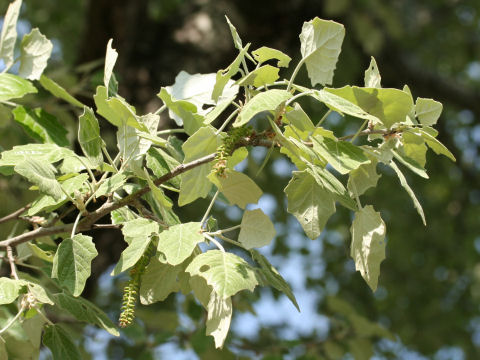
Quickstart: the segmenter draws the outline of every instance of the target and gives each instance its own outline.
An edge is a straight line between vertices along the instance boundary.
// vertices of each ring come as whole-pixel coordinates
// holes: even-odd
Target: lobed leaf
[[[360,272],[362,276],[373,291],[375,291],[377,287],[380,270],[380,264],[385,258],[385,225],[379,213],[375,211],[371,205],[368,205],[356,212],[351,229],[352,236],[351,255],[355,262],[356,270]]]
[[[306,65],[309,77],[313,86],[319,83],[323,85],[332,83],[335,68],[341,49],[342,44],[345,34],[345,30],[343,25],[332,21],[323,20],[316,17],[310,21],[303,24],[302,30],[300,36],[302,60]]]
[[[52,52],[53,46],[52,42],[45,37],[36,27],[31,32],[23,37],[20,50],[20,59],[19,76],[32,80],[39,80],[43,72],[47,65],[47,62]]]

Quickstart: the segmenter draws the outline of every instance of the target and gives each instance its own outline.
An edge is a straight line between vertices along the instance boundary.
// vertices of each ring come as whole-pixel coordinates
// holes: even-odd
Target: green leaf
[[[314,166],[308,165],[308,171],[315,179],[320,186],[323,187],[332,194],[334,199],[339,202],[344,206],[354,211],[358,210],[357,209],[357,205],[355,201],[350,197],[347,191],[341,182],[332,174],[326,169],[318,166]]]
[[[152,239],[152,235],[159,233],[159,226],[156,222],[143,218],[139,218],[123,224],[122,230],[125,240],[129,245],[122,253],[118,262],[112,272],[112,275],[117,275],[133,267],[146,251]]]
[[[365,86],[365,87],[372,88],[381,88],[381,78],[375,58],[372,55],[371,60],[371,61],[368,68],[365,72],[364,80]]]
[[[252,52],[253,57],[260,63],[266,62],[266,61],[274,59],[278,60],[277,66],[282,67],[288,67],[291,60],[290,57],[279,50],[264,46]]]
[[[350,171],[347,187],[350,193],[350,194],[359,196],[363,194],[368,189],[377,185],[378,180],[381,176],[376,172],[377,162],[376,160],[370,159],[371,162],[360,166],[357,169]]]
[[[396,150],[404,153],[406,157],[414,160],[422,168],[424,168],[426,163],[426,153],[428,149],[423,138],[419,132],[413,131],[403,131],[401,141],[404,146]]]
[[[207,178],[212,168],[212,164],[208,163],[196,167],[186,173],[182,174],[181,178],[180,193],[178,203],[179,206],[183,206],[194,201],[198,198],[207,196],[212,186],[211,182]],[[185,154],[184,163],[187,163],[207,155],[214,153],[221,142],[220,136],[215,134],[214,128],[209,127],[202,127],[183,144],[182,149]]]
[[[126,176],[122,173],[117,173],[104,181],[99,187],[95,193],[95,196],[98,197],[113,193],[115,191],[123,186],[126,181]]]
[[[52,42],[45,37],[36,27],[31,32],[23,37],[20,50],[20,61],[19,76],[32,80],[39,80],[43,72],[47,65],[47,62],[51,54],[53,47]]]
[[[254,70],[244,77],[235,83],[240,86],[244,86],[253,85],[254,87],[258,87],[267,85],[272,84],[279,78],[279,68],[269,65],[264,65]]]
[[[356,212],[351,229],[352,236],[351,255],[355,262],[356,270],[360,272],[362,276],[373,291],[375,291],[377,287],[380,270],[380,264],[385,258],[385,247],[386,245],[384,240],[386,231],[384,223],[379,213],[375,211],[371,205],[368,205]]]
[[[227,16],[225,14],[225,17],[230,29],[234,43],[235,48],[239,50],[242,50],[243,47],[241,38],[240,37],[235,27],[231,22]]]
[[[71,95],[61,86],[53,80],[42,74],[39,81],[43,88],[48,91],[53,95],[58,98],[62,99],[71,104],[78,107],[83,108],[85,105],[79,101]]]
[[[81,360],[82,358],[76,346],[73,341],[73,336],[67,332],[64,328],[59,325],[46,325],[44,329],[43,340],[43,344],[51,350],[54,360]]]
[[[15,301],[18,297],[23,284],[20,281],[7,278],[8,277],[0,277],[0,305],[10,304]]]
[[[76,298],[64,293],[54,294],[55,303],[75,317],[79,321],[83,321],[97,326],[105,330],[115,336],[119,336],[119,333],[115,325],[102,310],[91,302],[81,297]]]
[[[255,249],[251,249],[250,252],[254,260],[260,265],[260,269],[258,270],[264,278],[268,284],[286,295],[297,309],[300,313],[300,309],[295,297],[289,285],[274,267],[270,263],[266,258]]]
[[[142,132],[138,132],[137,134],[140,138],[145,139],[150,141],[154,144],[162,147],[166,147],[167,142],[168,141],[158,136],[148,133]]]
[[[56,200],[59,200],[63,194],[60,184],[55,178],[55,172],[56,170],[51,164],[42,162],[35,159],[25,159],[14,167],[15,172],[23,176],[30,182],[38,186],[39,190],[44,193],[51,196]]]
[[[114,210],[110,213],[112,224],[122,224],[129,221],[136,219],[136,214],[132,211],[126,206],[125,206],[118,209]]]
[[[142,304],[147,305],[164,300],[172,293],[178,292],[180,290],[179,283],[177,280],[177,276],[181,270],[181,267],[163,263],[154,257],[153,257],[146,268],[145,272],[142,276],[140,291],[140,300]]]
[[[318,184],[314,177],[307,171],[306,170],[299,172],[297,171],[293,172],[293,176],[286,188],[284,190],[288,200],[287,211],[296,217],[300,223],[306,234],[312,240],[317,238],[321,233],[328,219],[335,211],[335,203],[330,192],[322,186]]]
[[[107,44],[107,48],[106,53],[104,71],[104,84],[107,89],[109,88],[110,80],[112,76],[114,66],[118,57],[118,53],[114,48],[113,50],[112,45],[113,39],[110,39]]]
[[[268,245],[272,241],[276,234],[274,226],[269,217],[260,209],[254,209],[245,211],[242,218],[240,231],[238,241],[243,244],[246,249],[259,248]]]
[[[232,155],[227,158],[227,167],[230,169],[234,169],[235,166],[241,162],[247,157],[249,153],[247,149],[248,148],[242,147],[241,148],[237,148],[232,154]]]
[[[342,174],[346,174],[362,165],[371,162],[366,156],[361,148],[356,146],[349,142],[345,141],[339,141],[318,135],[311,138],[313,142],[313,149],[331,165],[337,171]]]
[[[315,127],[311,120],[298,103],[295,103],[293,110],[289,111],[285,114],[286,119],[297,129],[303,132],[306,131],[310,132],[315,130]]]
[[[419,121],[423,125],[430,126],[436,124],[437,121],[441,114],[443,109],[443,105],[439,102],[432,99],[426,98],[417,98],[415,105],[415,113]]]
[[[180,264],[191,255],[197,244],[204,240],[201,230],[201,223],[197,222],[190,222],[172,226],[168,229],[159,234],[158,251],[165,255],[166,262],[172,265],[178,265]]]
[[[227,336],[231,321],[233,311],[232,310],[232,302],[230,297],[225,299],[213,292],[212,291],[207,307],[208,312],[206,324],[206,334],[212,336],[214,339],[216,348],[222,348],[225,340]]]
[[[413,191],[408,184],[406,179],[402,172],[401,171],[395,163],[395,162],[391,161],[388,165],[394,170],[397,175],[402,186],[407,192],[408,194],[411,198],[418,213],[422,219],[423,224],[426,226],[426,222],[425,217],[422,206],[416,197]]]
[[[32,93],[37,93],[37,89],[33,85],[31,82],[13,74],[1,73],[0,76],[0,101],[7,101],[11,99],[20,98],[27,94]]]
[[[27,211],[27,216],[32,216],[42,211],[52,211],[57,208],[64,204],[67,200],[67,197],[63,192],[62,195],[58,200],[48,195],[44,195],[34,200],[31,206]],[[83,173],[76,176],[69,178],[61,183],[61,186],[66,193],[73,197],[76,190],[82,192],[84,186],[82,185],[88,180],[88,174]]]
[[[185,270],[192,276],[199,276],[205,279],[207,282],[222,299],[226,299],[232,296],[238,292],[245,289],[252,291],[258,283],[256,278],[254,269],[244,260],[238,256],[231,253],[223,252],[219,250],[210,250],[195,257]]]
[[[78,140],[84,154],[91,162],[95,166],[101,166],[103,163],[103,156],[102,151],[103,141],[100,135],[100,130],[98,121],[92,109],[85,106],[83,114],[79,118]]]
[[[150,188],[154,197],[161,206],[168,209],[171,209],[173,204],[172,204],[171,200],[166,197],[162,189],[156,186],[153,181],[152,181],[148,172],[145,168],[144,171],[148,185]]]
[[[300,35],[302,60],[306,65],[309,77],[313,86],[319,83],[323,85],[332,83],[335,68],[341,49],[342,44],[345,34],[345,30],[343,25],[332,21],[323,20],[316,17],[310,21],[303,24],[302,31]]]
[[[419,131],[427,144],[435,153],[440,155],[441,154],[447,157],[453,161],[457,161],[456,160],[453,154],[438,140],[433,136],[423,129],[419,129]]]
[[[137,129],[130,126],[126,123],[123,123],[119,128],[117,132],[117,145],[124,161],[135,162],[140,162],[141,158],[149,149],[152,143],[151,141],[139,136],[140,131]],[[146,131],[152,133],[156,132],[160,118],[158,115],[148,114],[138,118],[142,124],[146,129]]]
[[[189,278],[189,284],[196,298],[206,310],[212,293],[212,287],[208,285],[207,281],[203,277],[197,276],[190,276],[186,273]]]
[[[391,150],[392,153],[394,157],[413,172],[422,177],[426,179],[430,178],[429,177],[426,172],[425,170],[418,162],[411,158],[407,156],[406,155],[403,151],[399,151],[400,149],[398,150]]]
[[[234,127],[239,127],[247,123],[257,114],[264,111],[270,110],[272,111],[277,109],[277,107],[287,100],[292,97],[292,94],[286,90],[272,89],[258,94],[253,97],[242,109],[239,115],[233,124]]]
[[[25,131],[34,139],[44,143],[54,143],[60,146],[68,146],[70,143],[66,137],[67,131],[59,121],[53,116],[40,108],[32,109],[28,109],[22,106],[18,106],[12,111],[15,121],[21,124]]]
[[[398,89],[386,88],[363,88],[355,86],[346,86],[338,89],[330,88],[323,89],[319,92],[327,92],[336,95],[361,108],[366,113],[359,117],[375,121],[376,118],[387,128],[391,128],[394,124],[405,123],[407,118],[413,107],[413,100],[410,94]],[[349,115],[358,116],[353,113],[345,112]]]
[[[251,44],[247,44],[240,52],[233,62],[231,63],[227,69],[223,70],[219,70],[216,75],[216,80],[211,97],[217,103],[224,92],[225,87],[229,84],[230,80],[239,70],[241,64],[244,58],[247,54],[248,49]]]
[[[42,285],[35,283],[31,281],[23,281],[25,285],[27,285],[30,294],[31,293],[32,294],[36,301],[41,302],[39,303],[54,305],[54,303],[48,291]]]
[[[181,164],[174,158],[169,155],[164,151],[162,149],[151,147],[148,151],[146,155],[146,164],[149,169],[152,170],[153,174],[158,178],[170,172]],[[180,188],[180,177],[175,177],[168,181],[176,188]]]
[[[162,100],[169,110],[170,116],[179,126],[183,125],[187,134],[192,135],[196,131],[203,125],[204,117],[201,115],[197,114],[197,106],[191,102],[184,100],[177,100],[168,92],[167,88],[162,88],[157,96]]]
[[[52,270],[52,277],[57,278],[60,284],[76,297],[80,295],[91,272],[91,262],[98,254],[91,237],[80,234],[76,234],[71,238],[64,239],[59,245],[55,255]]]
[[[17,36],[16,26],[22,3],[22,0],[16,0],[10,4],[5,15],[3,19],[2,31],[0,37],[0,59],[3,60],[5,68],[8,69],[13,65],[14,61],[14,52],[15,44]]]
[[[261,196],[262,195],[262,191],[254,181],[244,174],[233,170],[227,169],[224,176],[217,176],[214,172],[207,176],[218,188],[223,193],[230,203],[232,205],[237,205],[243,209],[245,209],[246,205],[250,203],[256,204]]]

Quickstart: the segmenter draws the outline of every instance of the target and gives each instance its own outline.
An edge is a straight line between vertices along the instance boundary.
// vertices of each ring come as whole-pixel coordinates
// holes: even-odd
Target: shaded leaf
[[[67,146],[71,143],[66,138],[67,131],[59,121],[53,116],[40,108],[32,109],[28,109],[22,106],[17,106],[12,112],[16,121],[21,124],[25,131],[34,139],[44,143],[54,143],[60,146]]]
[[[86,322],[90,324],[93,324],[105,330],[115,336],[119,336],[119,333],[114,323],[108,318],[107,314],[91,302],[81,297],[76,298],[64,293],[54,294],[55,303],[75,317],[77,320]]]
[[[260,265],[260,269],[257,271],[260,271],[267,284],[273,287],[286,295],[297,309],[300,313],[300,309],[295,297],[289,285],[279,273],[261,253],[254,249],[251,249],[250,252],[252,254],[252,258]]]
[[[425,141],[430,148],[437,154],[441,154],[447,157],[453,161],[457,161],[456,160],[453,154],[439,141],[433,136],[426,131],[426,129],[419,129],[421,135],[425,140]]]
[[[83,291],[86,281],[90,275],[91,271],[91,262],[98,254],[91,237],[80,234],[76,234],[71,238],[67,238],[62,241],[58,247],[54,258],[51,276],[58,279],[60,284],[67,289],[75,296],[79,296]]]
[[[318,184],[314,177],[307,171],[305,170],[301,172],[295,171],[292,178],[284,191],[287,197],[288,206],[287,211],[296,217],[300,223],[306,234],[312,240],[317,238],[320,234],[329,218],[335,211],[335,202],[332,197],[332,194],[322,186]]]
[[[371,163],[363,164],[356,169],[350,172],[347,187],[350,193],[351,194],[355,194],[359,196],[363,194],[367,190],[372,187],[375,187],[381,175],[376,172],[377,162],[376,160],[370,159]]]
[[[233,62],[229,66],[226,70],[219,70],[216,74],[216,80],[211,97],[217,103],[224,92],[225,87],[229,84],[230,80],[239,70],[242,61],[247,54],[248,49],[251,44],[247,44],[240,52]]]
[[[48,91],[54,96],[64,100],[73,105],[82,108],[86,106],[71,95],[61,86],[53,80],[46,76],[42,74],[39,81],[43,88]]]
[[[238,239],[238,241],[244,245],[246,249],[259,248],[268,245],[272,241],[276,234],[274,226],[269,217],[260,209],[256,209],[252,210],[246,210],[243,215],[241,223],[241,227]]]
[[[100,130],[98,122],[92,109],[85,106],[83,114],[79,118],[78,140],[84,154],[91,162],[95,166],[101,166],[103,163],[103,156],[102,151],[103,141],[100,135]]]
[[[218,176],[214,173],[211,173],[208,177],[218,188],[225,196],[232,205],[236,204],[243,209],[250,203],[256,204],[261,196],[262,195],[262,191],[251,178],[244,174],[233,170],[227,169],[225,172],[224,176]]]
[[[50,164],[29,158],[27,158],[14,167],[15,172],[25,177],[30,182],[38,186],[39,190],[44,193],[51,196],[56,200],[59,200],[63,194],[60,184],[55,178],[55,173],[56,169]]]
[[[171,293],[179,292],[179,283],[177,280],[178,273],[182,270],[180,266],[175,266],[163,263],[154,257],[152,257],[142,277],[140,292],[140,300],[142,304],[146,305],[165,300]]]
[[[44,329],[43,340],[43,344],[51,350],[54,360],[81,360],[82,358],[76,346],[73,341],[73,336],[66,331],[62,326],[58,325],[46,325]]]

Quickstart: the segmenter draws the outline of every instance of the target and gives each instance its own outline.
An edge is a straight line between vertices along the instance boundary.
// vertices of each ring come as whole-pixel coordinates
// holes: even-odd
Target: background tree
[[[381,71],[383,86],[402,87],[406,82],[415,96],[432,97],[444,103],[444,112],[439,122],[440,138],[459,160],[455,165],[440,157],[428,158],[430,174],[444,174],[425,181],[413,176],[407,178],[423,204],[429,226],[424,228],[404,193],[396,191],[395,179],[381,182],[376,191],[367,193],[369,202],[377,204],[389,225],[387,261],[383,263],[379,290],[373,295],[353,270],[349,255],[348,212],[338,214],[329,221],[326,232],[321,238],[321,249],[310,246],[306,240],[295,242],[296,230],[292,225],[279,234],[271,251],[276,257],[276,264],[286,263],[288,259],[301,259],[304,266],[301,276],[292,279],[306,279],[296,290],[308,289],[317,313],[332,316],[332,329],[345,336],[331,339],[326,332],[299,332],[290,324],[298,342],[283,342],[285,324],[262,326],[255,335],[231,346],[234,351],[252,350],[266,356],[289,352],[294,355],[312,350],[316,354],[346,343],[351,335],[351,320],[338,317],[338,308],[327,306],[326,295],[334,295],[347,301],[362,317],[380,321],[399,337],[406,347],[425,355],[473,357],[478,350],[478,277],[476,273],[478,254],[478,147],[480,128],[475,120],[479,112],[479,60],[478,2],[445,1],[388,3],[337,1],[294,1],[280,6],[275,2],[212,2],[146,1],[130,2],[96,1],[84,6],[73,0],[60,4],[31,1],[23,10],[22,17],[41,29],[49,38],[58,39],[56,61],[71,68],[80,65],[72,79],[71,72],[50,64],[47,73],[78,96],[91,95],[96,79],[90,75],[100,68],[107,40],[113,37],[120,56],[116,69],[120,84],[120,94],[146,112],[160,107],[160,101],[153,96],[163,84],[173,84],[175,75],[183,68],[191,73],[207,73],[225,67],[235,55],[223,16],[226,12],[244,39],[252,42],[254,47],[269,45],[291,55],[298,54],[298,32],[303,22],[315,16],[331,18],[346,25],[347,32],[334,85],[361,84],[370,55],[375,55]],[[200,356],[205,356],[204,336],[188,330],[174,340],[169,337],[176,328],[175,315],[178,304],[171,298],[156,315],[166,316],[171,327],[158,329],[158,321],[137,328],[136,344],[110,340],[108,350],[111,357],[135,357],[139,350],[155,346],[145,335],[145,331],[156,334],[160,342],[167,338],[183,347],[192,344]],[[292,224],[287,217],[281,191],[289,181],[287,175],[273,184],[268,180],[283,173],[281,160],[273,160],[259,179],[261,187],[271,189],[275,223]],[[119,257],[122,247],[111,232],[97,230],[94,235],[100,256],[95,260],[92,272],[98,275],[107,270]],[[29,200],[24,185],[3,181],[2,203],[9,204],[6,214]],[[88,296],[113,310],[119,307],[119,288],[114,285],[108,293],[98,290],[97,283],[103,278],[94,277],[87,287]],[[28,142],[21,130],[4,123],[1,147],[8,149],[15,144]],[[74,116],[56,103],[46,104],[53,113],[75,133]],[[336,133],[350,133],[349,123],[332,119],[330,124]],[[382,342],[376,348],[384,352],[391,348],[394,356],[402,356],[403,347]],[[187,302],[184,311],[200,321],[199,307]],[[194,211],[179,214],[184,219],[199,219]],[[220,222],[235,221],[235,213],[228,219],[215,212]],[[307,79],[304,69],[299,75],[299,82],[305,83]],[[307,102],[304,108],[313,115],[313,106]],[[8,234],[11,229],[4,225],[1,232]],[[256,298],[241,302],[248,311],[248,303]],[[248,169],[252,175],[257,169]]]

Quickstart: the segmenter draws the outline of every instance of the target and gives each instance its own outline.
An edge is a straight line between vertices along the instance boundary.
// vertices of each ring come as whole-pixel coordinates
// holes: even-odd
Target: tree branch
[[[0,218],[0,224],[11,220],[18,219],[19,217],[23,212],[31,207],[31,204],[28,204],[10,214],[5,216],[2,218]]]
[[[15,263],[15,259],[13,254],[13,250],[11,246],[7,246],[6,249],[7,257],[10,265],[11,271],[11,273],[14,279],[17,280],[19,279],[16,269]]]

